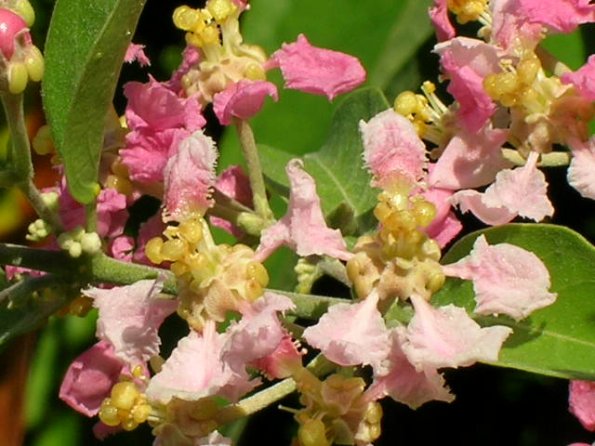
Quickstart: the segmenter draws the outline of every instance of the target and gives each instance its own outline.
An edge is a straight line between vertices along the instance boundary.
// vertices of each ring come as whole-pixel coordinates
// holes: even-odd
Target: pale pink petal
[[[390,339],[391,343],[390,352],[383,370],[374,369],[374,381],[365,394],[375,400],[387,395],[395,400],[415,409],[427,402],[434,400],[448,402],[454,401],[454,397],[446,386],[442,375],[437,372],[436,368],[424,367],[418,371],[408,360],[401,347],[405,335],[402,330],[395,329],[391,330]]]
[[[211,321],[206,321],[202,335],[193,331],[187,336],[180,340],[170,356],[163,365],[161,371],[152,378],[146,390],[146,394],[149,400],[165,404],[169,403],[173,397],[187,401],[195,401],[208,396],[219,395],[231,398],[233,400],[255,386],[246,380],[242,382],[237,381],[237,375],[221,359],[221,350],[225,341],[225,335],[216,333],[215,324]],[[230,387],[227,393],[222,389],[226,386]]]
[[[234,117],[243,120],[247,120],[258,114],[263,106],[266,97],[271,97],[274,101],[278,101],[277,87],[270,82],[264,81],[259,81],[241,80],[241,81],[231,84],[223,91],[214,95],[213,105],[213,109],[219,121],[223,125],[231,125]]]
[[[434,0],[434,6],[429,9],[429,15],[435,30],[437,38],[439,42],[445,41],[454,38],[456,34],[455,30],[450,21],[448,15],[448,4],[447,0]]]
[[[169,299],[160,299],[158,296],[163,286],[159,281],[149,280],[143,280],[130,285],[108,289],[92,288],[83,291],[83,294],[94,299],[93,306],[99,309],[99,318],[97,324],[97,334],[98,338],[108,341],[114,346],[114,352],[116,356],[133,366],[144,363],[153,356],[158,354],[160,342],[158,330],[164,319],[175,311],[177,307],[177,301]]]
[[[552,215],[554,211],[553,207],[547,196],[547,185],[544,174],[536,167],[538,153],[532,152],[524,166],[513,170],[507,169],[498,173],[495,181],[484,193],[468,190],[458,192],[453,195],[452,202],[460,207],[462,212],[470,211],[479,219],[489,225],[497,225],[506,223],[518,216],[538,221]]]
[[[89,417],[95,416],[99,411],[102,401],[110,395],[111,389],[125,369],[125,363],[114,354],[113,348],[107,341],[100,341],[75,359],[68,369],[59,390],[59,397],[71,407],[77,411]]]
[[[364,69],[357,58],[340,52],[315,47],[310,44],[304,35],[300,34],[296,42],[289,44],[283,44],[282,48],[273,54],[266,68],[280,67],[286,83],[287,88],[300,90],[312,94],[325,95],[331,100],[337,95],[348,92],[354,89],[365,81],[366,74]]]
[[[496,106],[483,87],[483,81],[487,75],[500,72],[498,48],[478,40],[462,37],[458,37],[435,46],[434,51],[440,55],[441,66],[450,81],[447,89],[460,105],[458,115],[467,131],[473,133],[477,132],[485,125],[496,110]]]
[[[252,196],[252,191],[250,186],[249,179],[240,166],[230,166],[219,175],[215,183],[215,189],[249,208],[253,207]],[[243,236],[243,232],[231,223],[218,217],[211,216],[210,221],[212,225],[219,227],[237,237]]]
[[[124,62],[129,63],[133,63],[131,62],[137,61],[141,67],[151,66],[151,62],[144,52],[145,45],[139,44],[130,43],[128,47],[124,58]]]
[[[453,194],[451,190],[436,188],[432,187],[422,193],[423,197],[432,203],[436,209],[436,215],[433,221],[425,230],[426,234],[437,242],[442,249],[445,246],[461,232],[462,228],[462,224],[456,216],[451,210],[450,198]]]
[[[205,135],[201,131],[197,131],[180,143],[177,154],[170,158],[165,168],[164,176],[165,180],[165,206],[167,218],[181,221],[195,213],[203,214],[207,209],[213,205],[213,201],[210,195],[210,188],[214,185],[216,177],[215,172],[215,165],[217,157],[217,153],[214,142],[211,138]]]
[[[563,74],[561,77],[562,83],[572,83],[582,96],[586,99],[591,101],[595,101],[595,55],[591,55],[588,59],[587,63],[577,70],[578,71]]]
[[[554,31],[566,33],[572,32],[581,24],[595,21],[595,4],[590,3],[590,0],[518,0],[518,14],[526,18],[528,23],[535,23],[543,25]]]
[[[511,165],[504,160],[500,150],[507,138],[508,134],[507,130],[493,129],[485,127],[476,133],[462,131],[458,132],[449,142],[437,162],[430,171],[428,182],[431,186],[455,190],[478,187],[489,184],[493,181],[499,171]]]
[[[492,20],[492,27],[491,40],[509,53],[515,54],[519,51],[527,51],[532,49],[543,39],[543,27],[538,24],[527,23],[526,17],[519,14],[519,0],[493,0],[488,3],[491,10]]]
[[[318,349],[330,360],[337,364],[344,366],[350,366],[362,364],[369,365],[377,365],[388,356],[390,344],[388,334],[381,315],[377,308],[378,294],[374,292],[363,301],[353,304],[337,304],[329,308],[326,314],[322,316],[317,324],[308,328],[304,331],[303,336],[309,344]]]
[[[412,183],[419,181],[424,175],[424,169],[426,162],[426,150],[425,145],[418,135],[410,121],[406,118],[389,109],[375,116],[367,122],[361,121],[359,125],[362,136],[364,151],[363,155],[366,166],[374,176],[375,182],[379,185],[387,183],[395,174],[407,179]]]
[[[578,191],[585,198],[595,199],[595,137],[593,137],[586,143],[575,143],[571,145],[573,155],[568,169],[567,176],[568,183]]]
[[[407,327],[406,338],[402,345],[403,350],[411,363],[419,370],[429,367],[434,368],[468,366],[480,361],[493,362],[497,360],[500,349],[504,341],[512,331],[509,327],[495,326],[483,328],[470,318],[464,309],[451,304],[440,308],[434,308],[422,298],[414,295],[410,298],[415,310],[415,314]]]
[[[571,413],[574,414],[585,428],[590,431],[595,431],[595,381],[586,381],[576,380],[570,382],[569,391],[569,408]]]
[[[134,239],[129,236],[119,236],[112,241],[109,247],[109,252],[112,257],[119,260],[130,262],[132,261],[133,254],[134,248]]]
[[[473,281],[473,285],[477,305],[474,311],[479,314],[505,314],[517,320],[523,319],[535,310],[552,304],[556,298],[556,294],[549,292],[550,282],[549,272],[541,260],[534,254],[517,246],[506,243],[489,246],[483,234],[475,240],[473,249],[468,256],[453,264],[444,266],[443,270],[446,275]]]
[[[262,261],[281,245],[287,245],[300,256],[319,255],[326,255],[347,261],[352,255],[348,252],[340,231],[328,228],[321,210],[320,200],[317,194],[314,179],[303,170],[303,163],[298,159],[293,159],[287,164],[286,171],[290,181],[290,194],[289,207],[286,215],[275,224],[262,232],[260,244],[256,252],[256,260]]]

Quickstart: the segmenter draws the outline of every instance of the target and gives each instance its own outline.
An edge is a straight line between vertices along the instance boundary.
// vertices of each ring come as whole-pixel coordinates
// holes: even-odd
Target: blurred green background
[[[453,404],[431,403],[414,412],[392,401],[384,401],[383,435],[376,445],[490,445],[555,446],[593,439],[567,411],[567,383],[561,380],[530,375],[516,371],[477,366],[472,368],[447,372],[447,380],[457,397]],[[304,33],[312,44],[346,52],[358,56],[368,71],[368,85],[380,87],[391,102],[401,90],[416,89],[424,79],[437,80],[437,57],[431,53],[435,40],[425,12],[431,3],[427,0],[254,0],[243,19],[245,41],[260,45],[270,54],[284,42],[294,41],[298,33]],[[5,351],[0,359],[6,385],[14,388],[19,377],[26,373],[25,412],[26,446],[67,446],[96,444],[90,430],[96,420],[88,420],[72,411],[56,397],[63,373],[72,360],[94,342],[94,316],[92,312],[87,318],[55,318],[34,334],[15,341],[13,349]],[[330,104],[325,98],[280,89],[280,103],[269,102],[253,123],[257,141],[297,154],[317,150],[324,141],[332,113],[340,99]],[[182,1],[148,0],[134,41],[145,45],[153,64],[149,71],[159,80],[166,80],[179,60],[184,37],[171,23],[171,13]],[[591,240],[595,240],[595,207],[566,186],[564,169],[554,169],[548,172],[552,200],[556,208],[555,222],[573,227]],[[293,431],[290,414],[271,408],[252,418],[243,432],[237,428],[241,446],[267,444],[288,445]],[[585,27],[580,32],[547,40],[548,49],[572,68],[579,67],[595,47],[595,28]],[[0,233],[19,239],[18,224],[28,215],[16,210],[14,192],[0,189],[0,223]],[[240,162],[235,134],[211,125],[207,131],[218,140],[221,151],[220,166]],[[33,32],[36,43],[41,46],[54,2],[50,0],[32,0],[38,16]],[[105,445],[148,445],[153,441],[146,428],[107,439]],[[280,286],[291,273],[285,254],[276,255],[271,265],[274,286]],[[121,83],[131,80],[147,80],[147,71],[134,65],[125,65]],[[8,371],[19,355],[26,359],[26,366],[9,375]],[[37,116],[40,104],[38,98],[31,97],[30,116]],[[177,327],[165,325],[163,335],[171,338]],[[120,113],[125,106],[121,93],[115,100]],[[296,407],[296,400],[290,397],[283,405]],[[473,228],[474,222],[467,218],[466,227]]]

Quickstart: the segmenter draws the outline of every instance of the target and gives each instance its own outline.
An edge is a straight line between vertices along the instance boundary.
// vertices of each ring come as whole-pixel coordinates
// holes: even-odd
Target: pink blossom
[[[89,417],[95,416],[99,411],[102,401],[110,395],[111,389],[125,369],[125,363],[114,354],[113,347],[106,341],[100,341],[75,359],[68,369],[61,385],[59,393],[59,397],[75,410]]]
[[[524,17],[528,23],[538,23],[558,32],[569,33],[573,31],[581,24],[595,21],[595,5],[588,0],[517,0],[518,4],[518,14]]]
[[[447,402],[451,402],[454,398],[445,385],[443,376],[437,372],[436,368],[425,366],[418,369],[411,364],[401,348],[401,344],[405,339],[402,330],[392,329],[390,333],[390,344],[389,354],[383,368],[374,368],[374,381],[365,394],[372,399],[378,399],[387,395],[395,400],[415,409],[427,402],[435,400]]]
[[[434,6],[429,9],[429,15],[435,30],[437,38],[439,42],[445,41],[454,38],[456,34],[455,30],[450,21],[448,15],[448,5],[447,0],[434,0]]]
[[[293,159],[287,164],[286,171],[290,181],[290,197],[288,211],[282,219],[262,232],[260,244],[256,252],[256,260],[262,261],[281,245],[287,245],[300,256],[319,255],[327,255],[347,261],[352,256],[349,252],[339,230],[334,230],[327,227],[320,205],[320,200],[317,194],[314,179],[303,170],[303,163],[298,159]]]
[[[213,109],[219,121],[223,125],[231,125],[234,117],[243,120],[247,120],[259,113],[267,96],[273,98],[274,102],[278,100],[277,87],[270,82],[264,81],[258,81],[243,80],[231,84],[223,91],[215,95],[213,102]]]
[[[149,58],[145,55],[144,51],[145,45],[139,44],[130,43],[127,49],[124,59],[125,63],[131,63],[137,61],[141,67],[145,67],[151,65]]]
[[[180,96],[183,96],[182,92],[184,90],[181,84],[182,79],[193,67],[197,66],[200,61],[200,53],[198,49],[191,45],[187,45],[182,53],[182,61],[180,65],[172,75],[169,81],[165,83],[166,87]]]
[[[230,166],[218,176],[214,186],[218,191],[249,208],[253,207],[252,196],[252,192],[248,178],[240,166]],[[242,236],[243,232],[231,223],[218,217],[211,216],[210,221],[213,225],[221,228],[238,238]]]
[[[31,44],[31,38],[29,34],[27,24],[22,17],[9,9],[2,7],[0,10],[0,53],[8,60],[12,59],[15,47],[15,39],[20,35],[24,33],[27,41]]]
[[[500,349],[504,341],[512,331],[509,327],[495,326],[482,328],[470,318],[464,309],[453,305],[449,305],[438,308],[434,308],[422,298],[414,295],[410,298],[415,310],[415,314],[404,333],[406,338],[402,344],[402,348],[410,362],[419,370],[429,367],[434,368],[468,366],[480,361],[493,362],[497,360]]]
[[[572,83],[579,92],[586,100],[595,101],[595,55],[591,55],[588,59],[587,63],[577,70],[578,71],[563,74],[561,77],[562,83]]]
[[[569,408],[571,413],[574,414],[585,428],[590,431],[595,431],[595,381],[586,381],[576,380],[570,382],[569,391]]]
[[[450,198],[454,192],[444,189],[432,187],[422,193],[423,197],[434,205],[436,209],[436,215],[433,221],[425,230],[426,234],[437,242],[442,249],[445,246],[458,235],[462,228],[462,224],[451,209]]]
[[[283,44],[282,48],[274,53],[267,64],[267,68],[273,68],[280,67],[286,83],[286,88],[295,89],[312,94],[325,95],[331,100],[337,95],[351,91],[365,81],[366,74],[364,69],[357,58],[340,52],[315,47],[310,44],[304,35],[300,34],[296,42],[289,44]]]
[[[302,364],[302,357],[306,352],[299,349],[294,340],[288,334],[283,336],[275,350],[261,358],[255,360],[250,364],[258,369],[269,379],[281,379],[286,378],[292,375],[294,371],[300,368]]]
[[[541,171],[536,168],[538,153],[532,152],[524,166],[513,170],[507,169],[498,173],[495,182],[483,193],[472,190],[466,190],[458,192],[453,195],[452,202],[460,207],[462,212],[471,211],[478,219],[489,225],[499,225],[510,222],[517,216],[531,219],[536,221],[540,221],[547,216],[553,215],[554,210],[546,194],[547,188],[545,177]]]
[[[171,219],[181,221],[195,213],[203,214],[213,203],[210,194],[210,188],[215,184],[215,165],[217,157],[214,141],[199,130],[180,142],[177,154],[170,158],[165,168],[164,176],[165,180],[165,195],[164,199],[167,217]]]
[[[83,291],[83,294],[94,299],[93,306],[99,309],[99,318],[97,324],[97,336],[113,345],[115,355],[123,361],[133,366],[144,363],[153,356],[159,353],[160,340],[158,334],[158,330],[164,319],[175,311],[177,307],[177,301],[158,298],[163,285],[159,282],[152,280],[142,280],[131,285],[106,289],[93,288]]]
[[[206,321],[202,335],[193,331],[187,336],[180,340],[170,356],[163,365],[161,371],[152,378],[146,390],[146,394],[149,400],[156,401],[162,404],[168,404],[173,397],[187,401],[195,401],[207,396],[220,395],[234,400],[253,388],[256,382],[249,382],[246,377],[239,377],[221,358],[221,350],[225,342],[225,335],[216,333],[214,321]]]
[[[483,234],[476,239],[472,251],[468,256],[453,264],[444,266],[443,270],[446,275],[472,281],[477,305],[474,312],[480,314],[488,315],[493,314],[505,314],[517,320],[523,319],[535,310],[552,304],[556,298],[556,294],[549,292],[550,282],[549,272],[541,260],[534,254],[517,246],[506,243],[489,246]]]
[[[364,151],[363,155],[366,166],[374,176],[376,184],[381,186],[386,184],[396,175],[406,178],[410,183],[417,183],[424,175],[424,169],[426,162],[426,152],[425,145],[418,135],[410,121],[406,118],[389,109],[375,116],[367,122],[360,121],[359,125],[362,136]]]
[[[543,37],[543,29],[541,25],[534,23],[528,23],[525,17],[519,13],[519,0],[494,0],[489,2],[492,18],[492,27],[491,40],[506,51],[508,54],[512,54],[533,49]]]
[[[452,94],[459,104],[459,110],[458,114],[466,130],[472,133],[478,132],[488,121],[496,109],[495,104],[485,91],[483,87],[483,81],[486,76],[500,71],[498,50],[493,46],[475,39],[459,37],[437,45],[434,50],[440,55],[441,64],[443,69],[450,80],[447,90]]]
[[[595,199],[595,137],[593,137],[586,143],[575,141],[571,143],[572,153],[573,156],[568,169],[567,176],[568,183],[578,191],[585,198]]]
[[[363,301],[355,304],[336,304],[329,308],[316,325],[309,327],[304,331],[303,336],[309,344],[318,349],[330,360],[342,366],[350,366],[362,364],[374,366],[380,364],[382,360],[386,358],[389,352],[389,341],[388,334],[381,315],[377,308],[378,294],[374,292]]]
[[[133,254],[134,248],[134,239],[129,236],[118,236],[110,243],[109,248],[109,252],[112,257],[119,260],[130,262],[132,261]]]
[[[500,149],[506,140],[508,135],[507,130],[493,129],[487,126],[481,129],[476,133],[470,133],[464,130],[459,132],[449,141],[440,157],[431,170],[428,181],[431,186],[455,190],[482,186],[491,183],[499,171],[511,165],[502,156]]]

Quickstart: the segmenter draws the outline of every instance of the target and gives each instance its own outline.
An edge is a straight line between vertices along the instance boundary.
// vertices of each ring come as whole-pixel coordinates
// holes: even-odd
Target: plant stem
[[[11,137],[12,147],[11,156],[11,160],[17,180],[16,184],[28,198],[31,204],[39,216],[48,223],[49,223],[56,232],[62,232],[62,225],[58,215],[46,206],[38,190],[33,183],[33,169],[30,145],[26,127],[23,106],[23,95],[19,94],[15,95],[8,93],[0,95]]]
[[[236,127],[239,137],[243,155],[245,159],[248,171],[248,175],[253,195],[253,199],[255,211],[264,219],[268,221],[273,220],[273,214],[269,206],[263,174],[253,132],[247,120],[236,120]]]

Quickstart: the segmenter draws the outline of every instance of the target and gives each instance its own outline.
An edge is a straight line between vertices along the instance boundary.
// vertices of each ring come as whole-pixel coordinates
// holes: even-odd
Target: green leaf
[[[42,85],[45,111],[52,129],[55,145],[63,161],[70,191],[74,198],[83,203],[90,203],[96,196],[98,169],[103,140],[104,122],[113,97],[124,56],[146,0],[104,0],[98,1],[58,0],[54,9],[45,48],[46,71]]]
[[[479,235],[484,234],[490,244],[505,242],[519,246],[533,252],[544,262],[550,273],[552,282],[551,290],[558,294],[556,302],[550,306],[536,311],[527,319],[517,322],[505,317],[478,317],[474,318],[482,325],[504,324],[515,330],[505,343],[498,361],[495,365],[514,368],[541,374],[571,379],[586,379],[595,380],[595,248],[579,234],[565,227],[541,224],[512,224],[469,234],[454,245],[442,261],[446,264],[453,263],[469,253],[474,241]],[[434,297],[432,301],[439,305],[454,303],[471,311],[474,306],[472,286],[470,282],[454,279],[449,281]]]
[[[333,117],[327,141],[319,151],[307,154],[303,157],[306,171],[315,178],[324,214],[329,215],[342,205],[353,211],[354,217],[360,217],[374,206],[377,194],[370,186],[370,176],[363,166],[362,154],[363,148],[358,124],[360,120],[367,120],[389,107],[382,93],[378,89],[366,88],[353,93],[346,97],[337,109]],[[259,148],[264,171],[269,180],[287,188],[288,182],[285,172],[286,163],[296,156],[270,147],[264,146]]]

